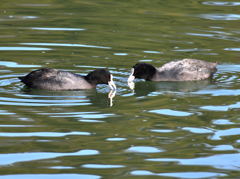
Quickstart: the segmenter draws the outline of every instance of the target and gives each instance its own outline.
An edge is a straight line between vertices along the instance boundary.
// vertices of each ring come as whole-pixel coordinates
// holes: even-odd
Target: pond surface
[[[72,178],[182,178],[237,178],[240,174],[240,71],[240,32],[239,28],[240,14],[238,1],[222,1],[186,0],[181,2],[176,0],[158,1],[135,0],[123,1],[72,0],[66,1],[40,0],[40,2],[27,0],[18,1],[14,0],[10,1],[2,0],[0,14],[0,171],[1,179],[24,178]],[[108,97],[109,87],[104,85],[99,85],[96,90],[68,91],[56,92],[26,89],[17,78],[41,67],[49,67],[71,71],[80,74],[86,74],[96,68],[107,67],[113,75],[118,89],[111,108]],[[184,82],[145,82],[137,79],[134,90],[130,90],[126,82],[132,66],[137,62],[148,62],[158,67],[167,62],[185,58],[195,58],[218,63],[218,70],[212,81]]]

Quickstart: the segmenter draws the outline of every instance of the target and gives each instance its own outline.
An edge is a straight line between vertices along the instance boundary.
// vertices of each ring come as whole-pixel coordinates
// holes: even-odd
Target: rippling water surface
[[[0,177],[4,179],[21,178],[102,178],[106,177],[113,178],[121,177],[134,178],[238,178],[240,166],[240,61],[240,32],[239,28],[240,12],[240,1],[179,1],[175,0],[161,1],[154,0],[106,1],[60,1],[44,0],[37,2],[26,0],[14,1],[1,1],[0,26],[0,165]],[[86,74],[94,69],[107,67],[113,75],[118,89],[113,102],[108,98],[109,88],[104,85],[99,85],[96,90],[64,91],[59,92],[28,89],[16,78],[41,67],[49,67],[67,70],[80,74]],[[211,81],[207,80],[195,82],[146,82],[137,79],[134,90],[129,89],[126,82],[131,66],[137,62],[146,62],[158,66],[170,61],[185,58],[195,58],[218,63],[218,70]]]

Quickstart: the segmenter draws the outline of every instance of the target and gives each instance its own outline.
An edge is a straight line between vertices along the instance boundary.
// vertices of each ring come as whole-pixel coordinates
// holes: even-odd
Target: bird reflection
[[[68,102],[67,100],[77,100],[73,102],[75,103],[79,103],[79,105],[84,105],[82,104],[88,105],[92,105],[100,107],[112,107],[113,105],[113,98],[114,98],[116,94],[116,90],[110,90],[108,94],[105,93],[100,90],[99,91],[95,89],[86,90],[68,91],[50,91],[44,90],[32,89],[27,87],[23,87],[25,88],[22,88],[23,95],[30,95],[27,97],[38,99],[40,98],[48,100],[53,100],[53,104],[55,99],[56,100],[66,100],[66,103]]]
[[[200,81],[191,81],[173,82],[155,82],[145,81],[141,81],[131,84],[128,83],[130,89],[132,89],[136,96],[146,96],[153,92],[192,92],[200,90],[205,88],[210,85],[214,83],[212,80],[202,80]]]

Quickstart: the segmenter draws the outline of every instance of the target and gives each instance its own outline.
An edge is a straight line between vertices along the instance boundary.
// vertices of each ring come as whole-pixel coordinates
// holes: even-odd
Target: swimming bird
[[[98,69],[93,71],[89,73],[85,76],[80,75],[70,72],[55,69],[49,68],[43,68],[31,72],[25,76],[19,78],[26,86],[32,88],[36,89],[53,90],[72,90],[89,89],[94,88],[99,84],[108,84],[109,86],[112,90],[116,90],[116,86],[113,81],[113,77],[108,70],[104,69]]]
[[[188,81],[203,80],[209,78],[211,78],[213,75],[217,70],[216,65],[217,67],[217,63],[213,63],[200,60],[192,59],[182,59],[184,60],[174,61],[165,64],[161,67],[160,68],[156,68],[150,64],[144,63],[139,63],[135,64],[132,68],[131,73],[128,79],[128,83],[132,83],[135,78],[146,79],[144,80],[151,81]]]

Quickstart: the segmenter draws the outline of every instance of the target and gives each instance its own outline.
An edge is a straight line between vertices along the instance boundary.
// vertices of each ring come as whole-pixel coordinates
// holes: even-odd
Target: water
[[[239,10],[240,2],[234,1],[194,1],[188,0],[180,2],[175,0],[161,1],[117,1],[113,0],[109,1],[46,1],[36,2],[27,0],[21,1],[1,1],[0,22],[0,117],[0,178],[88,178],[149,178],[153,177],[188,178],[239,178],[240,158],[239,150],[240,144],[240,114],[240,66],[239,62],[240,50],[239,46],[240,38],[239,24],[240,16]],[[80,74],[86,74],[96,68],[107,67],[113,75],[118,89],[112,105],[108,97],[109,89],[106,85],[99,85],[96,90],[54,92],[28,89],[16,78],[42,66],[68,70]],[[169,61],[184,58],[195,58],[219,63],[218,70],[212,81],[186,82],[162,82],[156,83],[137,80],[134,91],[129,88],[126,82],[132,65],[139,61],[151,63],[158,67]]]

